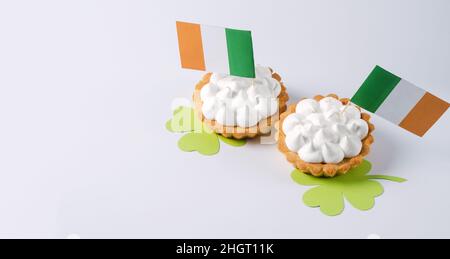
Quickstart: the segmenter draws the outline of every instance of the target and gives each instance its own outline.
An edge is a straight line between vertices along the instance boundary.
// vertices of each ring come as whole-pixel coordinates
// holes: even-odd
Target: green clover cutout
[[[201,154],[207,156],[215,155],[219,152],[220,148],[220,143],[218,139],[217,135],[213,134],[203,133],[198,133],[193,132],[185,134],[179,141],[178,145],[180,149],[186,152],[192,152],[196,151]]]
[[[204,128],[200,120],[197,119],[194,109],[187,107],[181,106],[173,112],[173,118],[166,123],[166,129],[173,133],[184,133],[196,131],[197,132],[202,132],[203,130],[207,131]]]
[[[194,110],[190,107],[186,107],[182,106],[174,111],[173,118],[166,123],[166,129],[173,133],[181,133],[186,134],[178,141],[178,147],[183,151],[188,152],[192,152],[196,151],[202,155],[209,156],[216,155],[220,150],[220,141],[230,146],[239,147],[246,145],[246,140],[241,140],[229,139],[214,133],[208,127],[204,126],[200,120],[197,117]]]
[[[318,178],[305,174],[298,170],[292,171],[292,177],[294,181],[301,185],[308,186],[314,186],[316,187],[306,192],[303,197],[303,201],[307,206],[315,208],[320,207],[321,212],[328,216],[335,216],[339,215],[343,212],[345,207],[344,198],[355,208],[363,211],[367,211],[373,208],[375,204],[375,199],[384,193],[384,188],[377,180],[386,180],[401,183],[405,182],[406,179],[391,176],[381,175],[368,175],[372,168],[371,162],[365,160],[361,165],[353,169],[345,175],[334,178]]]

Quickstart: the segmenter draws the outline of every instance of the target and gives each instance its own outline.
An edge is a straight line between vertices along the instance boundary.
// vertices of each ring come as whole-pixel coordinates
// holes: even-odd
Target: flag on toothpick
[[[352,99],[353,103],[392,122],[409,131],[421,137],[423,137],[432,126],[439,120],[449,107],[449,103],[435,96],[403,79],[377,66],[372,72]]]
[[[181,22],[177,22],[177,28],[181,63],[183,68],[221,73],[225,73],[230,75],[251,78],[255,78],[255,67],[253,51],[252,35],[250,31],[246,31]]]

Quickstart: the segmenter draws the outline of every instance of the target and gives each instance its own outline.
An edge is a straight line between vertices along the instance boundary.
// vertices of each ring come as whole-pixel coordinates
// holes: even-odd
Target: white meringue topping
[[[213,74],[209,83],[202,88],[200,95],[203,102],[202,111],[204,116],[210,120],[215,120],[220,124],[227,126],[252,127],[257,125],[259,121],[272,116],[278,112],[279,108],[279,102],[278,98],[281,92],[281,85],[277,80],[272,78],[272,73],[268,67],[256,66],[256,79],[243,78],[218,74]]]
[[[361,113],[358,108],[350,104],[345,106],[338,100],[331,97],[327,97],[318,102],[313,99],[307,99],[303,100],[297,105],[295,113],[289,115],[284,121],[282,128],[286,136],[285,142],[290,151],[298,153],[301,159],[306,162],[313,163],[325,163],[336,164],[341,162],[346,158],[356,157],[361,151],[363,146],[362,141],[369,134],[369,127],[367,122],[361,119]]]

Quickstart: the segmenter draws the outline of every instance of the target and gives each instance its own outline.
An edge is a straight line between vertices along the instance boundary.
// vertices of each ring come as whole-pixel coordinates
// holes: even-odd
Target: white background
[[[73,233],[84,238],[114,237],[183,238],[364,238],[373,233],[385,238],[450,238],[450,178],[449,139],[450,121],[448,112],[425,138],[421,139],[379,118],[374,118],[376,142],[369,159],[374,165],[374,173],[405,177],[410,181],[403,184],[384,182],[386,194],[379,198],[373,211],[361,212],[348,206],[342,216],[331,218],[303,205],[300,198],[308,188],[296,184],[289,178],[292,168],[274,146],[249,145],[240,149],[223,146],[221,154],[209,158],[179,151],[176,145],[179,135],[166,132],[163,125],[171,116],[170,103],[177,97],[189,98],[202,73],[180,69],[174,21],[181,20],[253,30],[257,63],[271,66],[283,76],[293,100],[318,94],[336,93],[350,98],[371,70],[377,64],[445,99],[450,101],[450,0],[345,0],[225,1],[121,0],[52,0],[0,0],[0,237],[25,237],[64,238]]]

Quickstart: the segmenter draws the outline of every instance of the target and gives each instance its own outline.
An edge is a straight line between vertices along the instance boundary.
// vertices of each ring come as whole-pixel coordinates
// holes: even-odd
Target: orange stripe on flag
[[[201,30],[201,26],[198,24],[194,24],[181,22],[177,22],[177,28],[180,54],[182,67],[187,69],[202,70],[206,70],[204,54],[202,39]]]
[[[423,137],[427,132],[439,119],[447,110],[449,107],[449,103],[427,92],[424,96],[416,105],[400,124],[401,127],[419,136]]]

